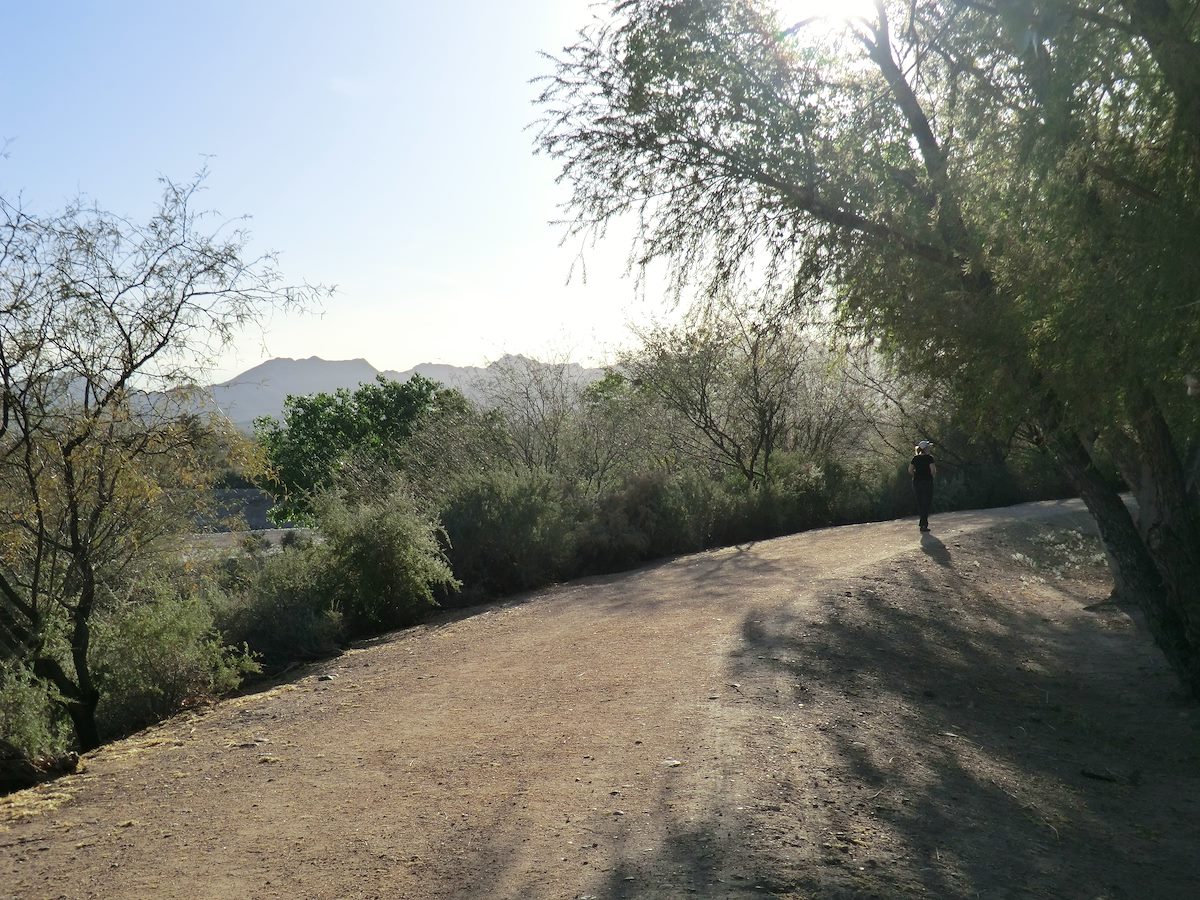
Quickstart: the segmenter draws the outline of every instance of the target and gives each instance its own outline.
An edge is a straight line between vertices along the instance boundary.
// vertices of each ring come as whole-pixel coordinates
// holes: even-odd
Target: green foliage
[[[1200,235],[1200,100],[1200,21],[1179,4],[1153,4],[1126,25],[1071,4],[888,4],[820,43],[805,31],[781,37],[770,2],[632,0],[595,19],[560,56],[544,83],[541,148],[563,166],[575,230],[591,234],[635,207],[640,212],[635,258],[665,261],[677,287],[717,296],[731,288],[834,300],[842,324],[876,339],[910,371],[948,381],[999,420],[1092,435],[1131,429],[1141,408],[1158,405],[1176,428],[1176,457],[1186,460],[1198,434],[1187,421],[1181,378],[1200,367],[1194,300],[1200,290],[1194,250]]]
[[[69,746],[69,731],[57,709],[52,689],[15,661],[0,661],[0,749],[6,744],[28,758],[58,754]]]
[[[651,559],[700,550],[712,545],[721,528],[729,500],[718,483],[693,471],[673,474],[657,471],[630,478],[618,488],[602,496],[579,527],[576,535],[578,567],[581,572],[604,572],[615,571]]]
[[[312,499],[337,481],[339,469],[348,464],[394,465],[404,445],[429,418],[458,415],[468,408],[464,397],[458,392],[416,374],[406,382],[393,382],[379,375],[375,383],[362,385],[353,392],[344,389],[307,396],[290,396],[286,399],[282,422],[266,416],[255,422],[255,433],[266,455],[263,485],[278,501],[270,514],[274,522],[310,521],[313,514]]]
[[[1049,453],[1037,448],[1019,448],[1006,459],[1016,487],[1016,499],[1009,502],[1020,502],[1032,499],[1062,499],[1076,496],[1077,491],[1063,472],[1055,463]],[[1119,490],[1123,488],[1114,466],[1097,453],[1096,459],[1103,473],[1107,472],[1113,488]]]
[[[195,593],[181,594],[176,586],[164,582],[144,585],[137,598],[97,620],[91,663],[101,694],[96,713],[102,738],[116,737],[158,721],[191,704],[216,697],[239,686],[245,677],[260,670],[247,650],[227,646],[216,629],[210,599]]]
[[[587,386],[581,393],[579,406],[568,426],[567,452],[559,473],[579,485],[583,491],[597,497],[646,472],[662,468],[678,454],[672,444],[671,424],[656,396],[644,384],[610,368],[603,378]]]
[[[269,551],[271,547],[271,541],[264,535],[257,532],[246,532],[240,542],[242,551],[247,554],[257,554]]]
[[[825,337],[818,329],[805,329],[790,300],[744,303],[725,296],[707,299],[679,325],[641,332],[641,346],[624,360],[642,390],[657,399],[661,411],[675,420],[668,438],[681,456],[694,465],[718,466],[739,474],[747,482],[760,488],[773,481],[774,467],[788,451],[823,459],[863,444],[872,393],[840,356],[821,345]]]
[[[241,451],[227,421],[199,413],[192,369],[197,359],[217,354],[234,333],[273,306],[290,303],[314,292],[284,288],[269,256],[247,256],[247,234],[195,211],[193,203],[204,175],[187,185],[162,181],[162,200],[145,224],[108,212],[82,197],[51,217],[36,215],[0,197],[0,521],[0,659],[15,659],[52,685],[54,701],[69,715],[79,748],[88,751],[100,741],[95,712],[103,694],[90,665],[96,654],[108,654],[97,620],[120,614],[123,599],[169,543],[212,498],[211,484]]]
[[[294,661],[313,659],[333,654],[348,640],[417,622],[435,606],[435,594],[451,592],[458,586],[442,552],[437,524],[421,511],[403,481],[392,477],[389,489],[373,498],[349,500],[344,493],[326,492],[312,503],[321,539],[304,538],[285,542],[277,553],[240,555],[224,561],[219,577],[224,597],[217,614],[220,631],[228,642],[247,645],[270,671]]]
[[[464,600],[512,593],[553,582],[571,572],[575,554],[574,540],[575,506],[555,480],[541,472],[521,472],[491,471],[461,480],[440,513],[447,540],[447,557],[456,576],[464,584]]]
[[[280,547],[285,550],[292,549],[306,549],[312,546],[313,542],[313,538],[309,532],[303,530],[293,529],[288,529],[280,538]]]
[[[371,502],[352,505],[336,494],[321,497],[316,504],[317,521],[327,542],[320,550],[325,559],[324,583],[330,586],[330,608],[340,613],[351,635],[358,636],[412,624],[435,606],[435,591],[453,591],[459,586],[443,554],[437,524],[421,511],[408,488],[398,482],[388,493]]]
[[[397,466],[412,486],[413,490],[427,508],[438,509],[447,502],[461,480],[481,472],[507,468],[512,462],[512,444],[505,419],[498,409],[481,410],[469,405],[464,408],[428,417],[401,449]]]
[[[257,558],[233,558],[225,562],[222,580],[226,596],[216,609],[217,623],[226,640],[232,644],[248,646],[267,671],[275,671],[294,661],[322,658],[337,652],[346,637],[340,612],[331,603],[332,585],[326,550],[318,544]]]

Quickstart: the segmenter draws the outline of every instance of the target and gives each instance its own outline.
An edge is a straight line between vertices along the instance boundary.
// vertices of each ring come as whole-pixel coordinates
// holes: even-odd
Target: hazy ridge
[[[205,388],[211,403],[241,429],[248,430],[259,416],[281,416],[287,395],[300,396],[343,389],[352,390],[361,384],[371,382],[379,375],[402,383],[417,374],[460,390],[471,400],[482,402],[501,371],[512,365],[557,365],[540,363],[521,356],[506,356],[484,367],[423,363],[403,371],[378,369],[365,359],[327,360],[315,356],[303,359],[283,357],[270,359],[224,382]],[[569,375],[584,384],[602,377],[603,370],[566,363]]]

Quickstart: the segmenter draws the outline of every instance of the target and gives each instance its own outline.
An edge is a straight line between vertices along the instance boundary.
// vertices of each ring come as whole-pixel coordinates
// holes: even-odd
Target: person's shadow
[[[947,567],[951,566],[951,554],[945,545],[937,538],[928,532],[921,533],[921,550],[928,555],[939,564]]]

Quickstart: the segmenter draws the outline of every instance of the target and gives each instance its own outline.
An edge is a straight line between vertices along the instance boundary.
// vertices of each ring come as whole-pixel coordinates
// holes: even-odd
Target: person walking
[[[933,480],[936,474],[935,460],[929,451],[932,445],[928,440],[921,440],[915,445],[913,457],[908,467],[908,471],[912,478],[919,514],[919,527],[921,532],[929,532],[928,520],[933,498]]]

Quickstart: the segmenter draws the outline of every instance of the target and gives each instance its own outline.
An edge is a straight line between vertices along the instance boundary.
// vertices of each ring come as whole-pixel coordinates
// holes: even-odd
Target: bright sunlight
[[[807,20],[821,19],[833,22],[844,21],[855,18],[873,18],[875,13],[874,3],[870,0],[775,0],[781,26],[787,29]]]

